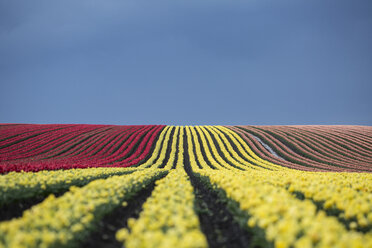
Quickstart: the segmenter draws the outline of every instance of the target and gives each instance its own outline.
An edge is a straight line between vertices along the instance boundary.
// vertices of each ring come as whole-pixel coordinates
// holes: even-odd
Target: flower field
[[[372,247],[372,127],[360,126],[176,126],[154,125],[121,126],[107,125],[70,125],[0,124],[0,247],[222,247]]]

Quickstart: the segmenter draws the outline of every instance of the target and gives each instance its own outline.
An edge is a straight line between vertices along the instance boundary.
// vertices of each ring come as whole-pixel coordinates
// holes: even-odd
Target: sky
[[[323,124],[372,125],[372,0],[234,0],[189,0],[185,1],[163,0],[152,1],[148,0],[63,0],[0,0],[0,123],[75,123],[127,125],[134,124],[205,125],[284,125]]]

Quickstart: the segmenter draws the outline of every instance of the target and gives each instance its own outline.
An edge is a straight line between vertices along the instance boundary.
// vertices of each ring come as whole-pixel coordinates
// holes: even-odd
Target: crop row
[[[22,217],[0,222],[0,247],[67,247],[78,244],[88,238],[98,221],[115,209],[135,201],[134,194],[156,180],[156,185],[150,197],[146,200],[138,217],[129,219],[127,229],[115,230],[117,239],[128,247],[160,247],[165,245],[184,247],[204,247],[208,245],[206,239],[207,234],[197,216],[213,219],[213,213],[202,211],[195,207],[194,190],[190,183],[189,176],[219,196],[242,229],[250,233],[251,246],[267,247],[372,247],[372,173],[311,172],[298,170],[295,163],[286,161],[264,152],[264,148],[245,128],[217,126],[174,127],[167,126],[161,128],[151,144],[148,156],[129,168],[98,168],[33,172],[12,172],[0,176],[0,183],[3,202],[31,198],[40,194],[48,194],[71,189],[59,197],[50,196],[42,202],[23,212]],[[108,138],[98,133],[96,142],[92,141],[92,148],[79,147],[86,151],[90,149],[100,156],[109,150],[114,154],[124,145],[107,145],[115,141],[125,144],[124,135],[118,129]],[[154,131],[143,144],[148,144],[155,131],[152,129],[139,135],[137,145],[150,131]],[[96,150],[98,140],[107,139],[106,146],[100,151]],[[143,129],[138,128],[136,135],[127,137],[133,141]],[[340,168],[325,164],[324,171]],[[260,130],[255,132],[262,137],[268,132]],[[132,147],[133,152],[147,148]],[[73,153],[69,153],[66,159],[74,157]],[[217,235],[229,235],[228,231]],[[282,160],[287,164],[275,163]],[[299,164],[305,168],[315,168]],[[305,141],[305,135],[300,138]],[[184,167],[189,175],[185,174]],[[165,178],[159,179],[166,174]]]
[[[363,126],[301,126],[300,129],[303,130],[308,130],[312,132],[318,132],[322,135],[335,141],[339,141],[341,145],[349,148],[353,148],[359,151],[364,149],[367,153],[371,151],[372,147],[371,143],[372,141],[372,133],[369,127]],[[348,141],[346,143],[342,142],[344,140]]]
[[[370,228],[372,215],[370,213],[372,206],[371,191],[372,179],[370,174],[366,174],[332,173],[322,174],[311,172],[303,172],[279,166],[264,160],[257,156],[243,140],[240,136],[226,128],[218,127],[193,127],[175,128],[172,143],[165,142],[169,145],[165,147],[161,141],[162,137],[169,137],[170,130],[164,130],[168,134],[163,133],[160,137],[155,150],[161,153],[165,156],[166,150],[170,148],[170,157],[176,158],[176,146],[177,142],[176,137],[185,135],[185,142],[187,142],[188,151],[188,156],[193,167],[193,170],[204,169],[212,169],[234,171],[241,173],[245,171],[259,170],[263,173],[272,173],[264,175],[275,187],[279,186],[285,188],[289,193],[300,194],[313,202],[325,211],[332,212],[337,212],[339,220],[346,220],[351,227],[357,227],[364,230]],[[159,168],[163,160],[159,163],[153,162],[154,167],[146,164],[152,168]],[[166,168],[170,169],[174,161],[169,159]],[[178,153],[184,152],[181,144],[178,147]]]
[[[265,127],[246,126],[242,127],[232,127],[230,128],[239,133],[254,146],[256,150],[270,160],[287,167],[306,170],[329,171],[348,171],[352,172],[363,171],[367,172],[372,170],[372,166],[371,151],[369,155],[363,154],[354,154],[344,148],[337,146],[337,143],[326,138],[307,133],[304,131],[297,131],[301,128],[283,127]],[[258,137],[270,147],[285,160],[279,159],[264,148],[253,136]],[[344,139],[344,144],[346,143]]]
[[[288,155],[284,152],[286,160],[275,157],[247,132],[242,129],[234,127],[212,126],[196,126],[194,127],[166,127],[158,137],[153,153],[149,158],[146,163],[135,165],[141,168],[151,167],[156,168],[175,168],[178,154],[176,152],[179,143],[184,141],[179,138],[186,135],[187,139],[195,145],[195,152],[198,156],[200,167],[219,169],[223,168],[245,170],[249,169],[266,170],[288,170],[292,169],[312,171],[370,171],[372,163],[353,161],[355,163],[351,163],[336,166],[325,163],[320,163],[295,153],[289,148],[283,144],[280,146],[275,143],[269,143],[273,148],[278,150],[281,154],[281,147],[289,151]],[[263,132],[258,131],[259,135],[266,141],[273,138]],[[317,156],[314,152],[311,156]],[[292,144],[296,145],[294,140]],[[177,160],[182,161],[182,159]]]
[[[289,141],[293,141],[297,144],[302,147],[304,151],[316,154],[320,159],[331,162],[337,164],[357,163],[361,165],[368,165],[371,161],[372,157],[368,159],[368,154],[360,154],[364,148],[360,147],[354,151],[350,148],[345,148],[337,144],[337,142],[328,142],[329,137],[323,137],[304,130],[299,132],[296,128],[284,127],[278,127],[274,129],[274,132],[287,136]]]
[[[137,192],[151,182],[164,175],[164,171],[147,170],[135,172],[129,175],[113,176],[107,179],[98,179],[81,188],[72,186],[69,191],[62,196],[57,198],[51,195],[41,203],[24,212],[21,218],[14,219],[0,223],[0,247],[70,247],[84,240],[99,219],[130,198]]]
[[[193,141],[191,137],[196,137],[197,135],[187,135],[188,152],[191,166],[193,171],[200,171],[213,169],[219,174],[223,175],[229,171],[242,175],[249,172],[248,178],[254,177],[256,170],[258,175],[261,175],[261,180],[271,184],[277,188],[281,187],[294,197],[299,195],[313,202],[313,205],[325,211],[331,215],[336,215],[340,221],[347,222],[347,227],[362,230],[369,230],[372,226],[372,199],[371,195],[372,189],[372,174],[366,173],[328,173],[306,172],[298,170],[284,169],[285,167],[266,167],[270,169],[261,169],[267,164],[262,164],[262,167],[245,167],[241,166],[239,169],[231,166],[227,163],[218,163],[218,160],[222,161],[222,156],[218,159],[219,155],[205,147],[202,153],[201,144],[196,140]],[[196,132],[193,129],[186,128],[186,133]],[[245,169],[243,172],[241,168]]]
[[[263,159],[272,163],[280,165],[284,167],[291,168],[299,170],[308,171],[315,171],[313,170],[322,171],[328,171],[326,170],[318,169],[318,168],[310,166],[306,166],[302,164],[298,163],[296,163],[286,160],[283,158],[278,156],[276,153],[274,154],[265,147],[266,143],[262,143],[261,144],[262,140],[255,136],[251,135],[236,127],[228,127],[232,130],[241,136],[241,137],[247,144],[252,150],[258,156]],[[268,146],[271,148],[273,147]]]
[[[118,240],[124,243],[126,248],[149,247],[207,247],[207,243],[205,237],[201,232],[198,217],[194,210],[194,198],[193,189],[185,172],[181,167],[172,171],[164,178],[157,181],[156,186],[152,194],[143,205],[143,209],[138,219],[128,219],[128,229],[122,229],[117,232],[116,236]]]
[[[46,195],[52,193],[57,193],[61,191],[66,190],[71,186],[82,186],[94,180],[104,178],[115,175],[122,175],[136,171],[136,169],[128,168],[93,168],[89,169],[78,169],[47,171],[40,171],[36,173],[20,172],[11,172],[0,177],[0,206],[12,201],[30,198],[40,195]]]
[[[271,169],[275,170],[283,167],[311,171],[348,171],[352,172],[365,171],[372,171],[372,138],[367,134],[371,132],[369,127],[332,126],[328,127],[320,126],[231,126],[225,127],[219,126],[189,127],[185,128],[157,126],[120,126],[98,125],[11,125],[0,128],[0,173],[6,173],[12,171],[32,171],[96,167],[122,167],[135,166],[148,167],[154,159],[157,167],[173,167],[172,162],[177,164],[177,155],[172,148],[177,146],[180,141],[181,133],[189,129],[192,141],[201,144],[200,151],[209,166],[219,168],[233,167],[243,170],[247,168],[264,169]],[[280,157],[274,155],[271,151],[275,151]],[[220,154],[214,157],[209,154]],[[268,151],[265,146],[273,149]],[[161,132],[165,134],[160,137]]]
[[[223,191],[228,199],[236,203],[235,208],[231,210],[242,219],[242,226],[251,230],[254,234],[256,238],[261,239],[261,243],[271,243],[278,247],[368,247],[372,246],[372,233],[365,233],[349,230],[335,218],[326,214],[323,210],[318,210],[312,201],[298,199],[284,188],[267,182],[267,177],[271,176],[265,173],[253,171],[242,173],[235,171],[228,171],[204,170],[199,170],[196,171],[203,180],[207,180],[215,190],[219,190]],[[279,175],[274,177],[276,180],[280,179]]]
[[[370,195],[372,178],[370,174],[330,173],[322,173],[283,171],[251,170],[223,169],[217,170],[209,168],[200,169],[191,158],[189,162],[193,170],[193,174],[214,191],[221,193],[229,202],[230,210],[244,229],[250,230],[258,246],[295,247],[370,247],[372,240],[371,225],[372,221]],[[163,169],[146,169],[123,176],[113,176],[107,179],[98,179],[81,188],[71,187],[69,192],[57,198],[52,195],[41,203],[24,212],[21,218],[0,223],[0,247],[49,247],[54,246],[67,247],[80,242],[86,239],[98,220],[118,206],[132,200],[129,196],[165,173]],[[195,213],[193,189],[182,167],[178,168],[170,172],[165,178],[157,181],[152,196],[148,198],[138,219],[129,219],[128,229],[118,230],[116,237],[128,247],[163,247],[167,245],[185,247],[207,247],[206,240],[200,229],[200,225]],[[332,205],[346,209],[342,218],[352,217],[356,213],[356,223],[351,221],[348,227],[342,224],[339,219],[329,215],[326,211]],[[188,141],[185,151],[192,158],[194,147]],[[322,210],[313,200],[326,200]],[[295,196],[298,190],[306,196],[305,201]],[[105,170],[115,170],[113,167]],[[84,169],[93,171],[99,169]],[[26,174],[40,174],[27,172]],[[46,186],[52,187],[51,183]],[[67,170],[62,172],[68,174]]]
[[[163,168],[168,170],[177,168],[183,166],[183,139],[184,129],[180,127],[166,127],[161,133],[155,145],[154,151],[147,161],[143,163],[138,165],[137,168]]]
[[[3,140],[0,144],[3,148],[0,151],[0,172],[3,173],[11,171],[33,171],[78,168],[110,166],[111,167],[126,167],[143,162],[149,155],[160,132],[165,126],[127,126],[123,127],[109,126],[99,126],[87,125],[81,127],[76,125],[65,127],[56,131],[54,126],[49,129],[52,129],[33,137],[29,136],[21,138],[19,142],[7,143],[7,141],[15,139],[20,136],[10,135],[10,139]]]
[[[353,163],[357,162],[362,162],[364,164],[370,162],[372,158],[368,153],[363,155],[363,147],[359,146],[359,148],[354,150],[353,148],[354,144],[349,144],[349,146],[344,146],[348,143],[343,141],[343,145],[339,144],[335,140],[328,136],[323,136],[313,132],[306,130],[300,130],[293,128],[287,128],[283,130],[283,127],[281,131],[292,139],[296,139],[301,142],[310,146],[314,150],[321,156],[327,155],[329,157],[335,160],[343,161]],[[367,158],[370,157],[370,159]]]
[[[190,160],[197,160],[201,168],[226,169],[251,170],[249,169],[260,170],[287,170],[287,168],[283,167],[262,159],[254,153],[243,139],[237,134],[226,127],[218,126],[209,126],[205,127],[185,127],[187,133],[195,147],[195,154],[190,155]]]
[[[67,145],[69,139],[72,139],[78,137],[82,134],[87,134],[102,127],[81,125],[81,127],[77,126],[73,126],[61,127],[57,129],[45,130],[44,132],[38,133],[34,136],[30,136],[26,138],[21,140],[17,137],[16,141],[11,143],[6,147],[1,150],[2,160],[27,158],[30,154],[36,156],[49,151],[51,147],[56,147],[59,145]],[[4,143],[10,143],[7,139]]]
[[[64,125],[55,124],[51,125],[25,125],[7,126],[7,128],[2,128],[0,133],[1,149],[14,145],[29,139],[37,137],[46,133],[61,130],[65,128],[71,127],[77,125]],[[83,124],[78,126],[83,127]]]
[[[156,181],[152,194],[145,202],[138,217],[129,219],[127,228],[114,230],[117,238],[126,247],[208,247],[206,236],[211,229],[204,226],[206,222],[199,221],[198,216],[211,221],[214,217],[213,213],[195,207],[195,192],[190,181],[213,192],[220,198],[218,202],[232,214],[242,230],[250,233],[247,237],[252,247],[372,247],[372,173],[350,173],[372,171],[371,151],[372,131],[369,127],[277,126],[267,127],[259,126],[118,126],[96,125],[0,125],[0,170],[5,175],[0,175],[0,209],[20,200],[29,201],[35,206],[22,208],[22,216],[14,214],[13,219],[0,222],[0,247],[68,247],[81,244],[97,228],[97,223],[115,210],[137,200],[133,196]],[[50,193],[59,194],[59,198],[51,195],[40,203],[32,203],[33,198],[42,195],[46,197]],[[228,231],[216,234],[223,240],[232,233]],[[103,168],[74,169],[73,168],[99,167]]]
[[[292,237],[298,237],[290,243],[300,247],[317,245],[322,246],[332,245],[337,240],[338,245],[349,247],[357,246],[361,244],[368,246],[371,235],[362,233],[371,229],[371,216],[370,212],[371,206],[370,190],[371,180],[370,174],[355,174],[343,173],[324,174],[305,172],[299,172],[295,170],[288,170],[262,160],[251,151],[248,145],[241,141],[239,136],[220,127],[186,127],[185,130],[188,153],[193,170],[203,172],[211,169],[222,178],[228,173],[232,172],[238,175],[249,172],[261,171],[255,174],[261,176],[256,186],[266,183],[270,183],[270,190],[277,189],[287,197],[288,203],[287,207],[293,204],[299,204],[298,209],[307,208],[313,209],[307,217],[302,213],[306,218],[310,219],[315,223],[300,227]],[[270,230],[263,229],[267,242],[273,242],[280,246],[286,247],[287,241],[281,239],[279,234],[270,234]],[[329,236],[319,237],[312,237],[313,233],[324,229],[309,231],[322,225],[328,225],[330,229],[326,230]],[[228,181],[235,182],[250,181],[254,174],[249,174],[244,178],[238,179],[234,177],[229,178]],[[338,240],[338,236],[350,237],[349,242],[343,242],[343,239]],[[327,211],[331,209],[337,210],[338,216],[334,217],[332,213]],[[300,216],[300,220],[292,220],[294,225],[302,225]],[[300,193],[309,200],[301,200],[296,196]],[[299,236],[304,230],[308,230],[308,235]],[[240,194],[255,198],[255,196],[241,192]],[[348,220],[347,224],[342,223],[344,219]],[[270,235],[277,237],[277,241],[273,239]],[[277,170],[269,174],[268,170]],[[255,218],[250,218],[251,225]],[[232,184],[230,188],[237,188]],[[351,231],[347,229],[354,229],[357,231]]]

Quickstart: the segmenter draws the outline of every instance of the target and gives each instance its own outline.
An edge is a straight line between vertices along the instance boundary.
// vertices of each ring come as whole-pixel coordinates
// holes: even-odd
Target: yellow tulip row
[[[244,173],[233,171],[227,171],[203,170],[196,170],[202,176],[208,177],[213,186],[226,192],[226,196],[239,204],[241,210],[245,212],[249,217],[247,224],[250,228],[259,228],[265,231],[266,240],[270,242],[274,243],[275,247],[299,247],[303,248],[310,247],[372,247],[372,233],[368,233],[364,234],[356,231],[349,231],[334,217],[327,216],[325,212],[321,210],[317,211],[316,206],[310,200],[299,200],[285,189],[267,182],[268,174],[261,171],[248,171]],[[272,175],[277,179],[280,177]]]
[[[124,243],[127,248],[176,247],[182,248],[185,247],[207,247],[206,237],[201,232],[198,218],[194,211],[194,201],[193,188],[183,168],[178,168],[173,170],[164,178],[156,182],[156,186],[150,198],[144,203],[142,211],[138,219],[128,219],[128,229],[121,229],[116,233],[116,237],[119,241]]]
[[[287,170],[292,171],[292,169],[275,164],[265,160],[256,155],[250,148],[247,144],[238,134],[231,130],[225,127],[221,126],[217,126],[213,127],[206,127],[208,128],[212,128],[216,130],[220,130],[220,132],[221,136],[223,133],[228,136],[231,140],[236,146],[241,154],[248,160],[257,165],[270,170]]]
[[[154,168],[159,166],[162,165],[164,159],[165,159],[167,148],[171,133],[174,128],[175,127],[166,126],[162,131],[156,143],[155,148],[151,156],[147,161],[137,167],[139,168],[143,168],[154,167]]]
[[[280,170],[291,171],[293,170],[272,163],[262,159],[255,154],[240,136],[229,129],[222,126],[197,126],[193,127],[182,127],[186,130],[188,146],[195,146],[195,162],[197,161],[201,167],[206,168],[225,169],[232,170],[236,169],[241,170]],[[208,162],[203,157],[202,149],[204,150],[205,156]],[[218,148],[215,144],[214,140],[218,144]],[[235,151],[233,146],[240,152]]]
[[[201,148],[203,147],[207,160],[217,169],[229,169],[235,168],[231,166],[231,165],[224,161],[218,156],[216,156],[219,161],[216,161],[216,160],[209,149],[209,147],[206,139],[204,135],[204,133],[200,132],[198,127],[190,127],[191,135],[193,136],[194,140],[194,144],[197,151],[197,161],[199,161],[203,164],[203,168],[209,168],[207,161],[205,161],[203,157]],[[201,143],[199,142],[198,137],[198,133],[200,137]],[[212,147],[214,147],[213,144]]]
[[[71,185],[81,186],[95,179],[104,178],[115,175],[120,175],[130,173],[137,170],[132,168],[89,168],[85,169],[78,169],[62,170],[50,171],[28,172],[11,172],[5,175],[0,175],[0,205],[1,205],[10,201],[34,197],[41,194],[56,193],[68,189]]]
[[[184,128],[181,128],[180,131],[178,146],[178,152],[177,157],[176,168],[182,169],[184,165]]]
[[[234,170],[237,168],[248,170],[266,168],[265,172],[266,180],[275,185],[282,186],[286,186],[290,192],[303,193],[305,197],[313,200],[316,202],[324,202],[323,207],[326,209],[332,209],[340,211],[339,219],[345,219],[350,221],[350,228],[368,228],[371,224],[372,214],[370,210],[372,208],[371,191],[372,183],[369,174],[349,173],[328,173],[304,172],[290,169],[273,164],[261,159],[251,151],[249,147],[240,136],[229,129],[221,126],[213,126],[197,127],[176,127],[181,129],[175,132],[175,136],[183,137],[183,133],[186,133],[190,162],[194,170],[200,167],[208,169],[212,165],[214,168],[222,170]],[[176,151],[176,137],[173,137],[171,157],[175,157]],[[178,150],[178,154],[183,153],[183,145],[179,145],[184,140],[180,138]],[[171,158],[166,167],[170,169],[174,161]],[[240,155],[233,149],[232,144],[239,150]],[[177,167],[183,162],[179,158],[177,162]],[[218,144],[219,150],[218,152],[214,142]],[[269,169],[276,172],[269,173]],[[292,182],[291,187],[287,185]],[[203,157],[202,148],[205,154]],[[222,158],[219,152],[223,154]],[[235,169],[231,164],[235,165]]]
[[[372,177],[372,173],[357,173],[342,172],[338,173],[331,173],[336,177],[337,175],[337,184],[341,185],[345,187],[350,187],[356,190],[366,192],[372,193],[372,181],[371,183]],[[326,182],[327,177],[327,173],[314,173],[314,175],[319,175],[323,177]]]
[[[176,158],[177,148],[177,142],[178,138],[181,127],[176,127],[172,139],[171,150],[169,158],[165,166],[164,165],[164,169],[172,169],[174,162]],[[152,167],[154,167],[153,165]]]
[[[40,248],[47,247],[70,247],[85,238],[93,226],[95,221],[111,211],[122,202],[126,200],[139,190],[166,173],[164,170],[153,170],[142,170],[128,175],[114,176],[107,179],[99,179],[92,182],[81,188],[74,186],[70,187],[70,191],[57,198],[53,195],[51,195],[41,203],[24,212],[22,217],[0,223],[0,247],[36,247]]]
[[[168,161],[163,168],[168,170],[172,168],[175,162],[177,156],[176,167],[183,167],[183,141],[184,129],[181,127],[166,127],[161,133],[157,142],[153,153],[151,157],[144,163],[138,166],[138,168],[160,168],[163,163],[165,158],[172,129],[174,129],[174,132],[172,136],[171,145],[170,149],[171,149]],[[178,149],[176,148],[178,143]]]
[[[222,126],[207,126],[183,127],[178,126],[174,127],[166,127],[161,133],[150,158],[144,163],[136,167],[139,168],[156,168],[161,167],[166,156],[167,149],[171,139],[170,156],[164,168],[168,169],[172,169],[178,151],[178,155],[182,155],[183,147],[183,136],[186,134],[188,145],[195,144],[196,152],[195,161],[198,161],[200,166],[206,168],[227,169],[229,170],[234,169],[245,170],[249,169],[262,170],[290,170],[290,169],[271,163],[260,158],[254,154],[244,140],[238,135],[229,129]],[[233,145],[239,150],[240,155],[234,150]],[[203,157],[203,149],[208,163]],[[175,162],[180,166],[181,159]],[[214,144],[214,140],[218,143],[218,147]],[[172,130],[175,130],[171,138]],[[178,149],[177,148],[177,140],[178,142]],[[222,154],[219,153],[218,148]]]
[[[187,140],[189,157],[192,168],[194,170],[198,168],[197,164],[199,164],[201,168],[210,168],[208,164],[203,158],[201,147],[197,139],[197,137],[193,128],[189,128],[187,127],[185,128],[186,132]],[[194,152],[194,148],[195,150],[195,155]]]
[[[201,137],[203,146],[204,146],[209,160],[214,164],[217,163],[221,165],[226,168],[233,169],[233,168],[241,170],[244,170],[244,166],[242,166],[239,162],[235,161],[234,160],[226,150],[224,146],[221,143],[220,139],[217,139],[218,143],[219,143],[220,147],[219,147],[227,158],[226,160],[219,154],[216,146],[214,145],[213,140],[211,136],[208,132],[206,127],[197,127],[199,126],[195,127]],[[208,146],[208,142],[209,144],[211,146]]]
[[[238,165],[242,165],[241,168],[246,169],[263,169],[252,163],[256,162],[252,160],[249,162],[241,157],[239,155],[234,149],[232,146],[231,142],[226,138],[227,133],[224,133],[217,129],[212,126],[209,126],[200,128],[206,135],[207,136],[211,137],[213,136],[217,142],[219,147],[225,158],[229,160],[231,164]],[[239,145],[235,140],[231,140],[235,146],[239,146]],[[218,153],[216,154],[217,151],[214,149],[213,153],[217,155]],[[245,152],[242,150],[240,150],[240,152]]]
[[[210,136],[208,132],[204,132],[204,127],[185,127],[187,138],[188,149],[190,164],[193,170],[199,168],[207,169],[211,168],[221,170],[228,170],[237,169],[242,170],[247,169],[247,167],[239,166],[242,163],[236,163],[229,153],[232,150],[227,151],[223,145],[220,139],[216,138],[223,153],[226,158],[230,158],[231,163],[235,163],[235,167],[223,160],[221,156],[218,153],[215,146],[211,145],[212,152],[210,150],[205,136],[208,137],[209,142],[213,141]],[[252,169],[260,168],[259,167],[252,165],[245,164]],[[203,149],[208,163],[204,158],[202,151],[202,147]],[[199,134],[201,142],[199,142],[198,135]]]
[[[252,162],[276,171],[270,173],[269,169],[262,172],[266,181],[278,186],[286,186],[290,192],[303,193],[305,197],[321,204],[323,202],[324,209],[332,209],[340,212],[339,218],[349,220],[349,228],[355,228],[368,229],[372,224],[372,195],[370,194],[372,186],[372,174],[364,173],[330,173],[306,172],[284,168],[273,164],[269,164],[255,155],[248,146],[243,148],[245,144],[243,140],[238,141],[239,137],[233,132],[227,128],[210,126],[204,127],[186,128],[186,135],[196,137],[196,131],[198,131],[201,137],[209,135],[206,130],[215,135],[215,139],[224,155],[228,159],[233,163],[250,166],[244,168],[249,171],[254,168],[240,159],[238,154],[233,151],[230,142],[234,143],[244,157],[248,159],[250,155]],[[202,168],[208,168],[207,164],[202,155],[199,142],[194,138],[196,154],[193,153],[194,146],[190,137],[188,139],[190,162],[194,170],[198,168],[197,164],[203,164]],[[218,168],[215,164],[223,164],[221,159],[216,159],[220,156],[213,146],[211,151],[209,151],[205,141],[201,141],[208,158],[214,166]],[[233,168],[224,164],[226,167],[218,167],[225,169]],[[223,137],[224,134],[230,138],[230,141]],[[211,138],[208,143],[212,144]],[[217,158],[213,159],[212,154]],[[227,149],[223,149],[225,144]],[[244,151],[250,151],[248,154]],[[218,139],[218,134],[221,139]],[[230,157],[229,153],[233,154]],[[217,131],[222,130],[226,132]]]
[[[350,228],[354,228],[358,227],[365,228],[372,225],[372,195],[370,192],[366,192],[372,185],[372,174],[366,173],[337,173],[333,172],[323,173],[310,172],[294,171],[289,173],[280,171],[272,173],[265,172],[264,180],[274,185],[288,188],[288,192],[302,193],[305,198],[311,199],[316,202],[322,203],[323,208],[326,209],[341,210],[339,216],[341,219],[354,220],[357,222],[350,222]],[[355,182],[358,183],[358,181],[366,184],[366,188],[360,185],[354,185]]]
[[[15,199],[31,197],[41,193],[57,192],[73,185],[87,185],[81,188],[71,187],[71,191],[57,198],[52,195],[43,202],[24,212],[21,218],[0,223],[0,247],[35,247],[70,246],[83,239],[92,227],[95,220],[110,212],[143,186],[170,171],[166,177],[156,182],[157,186],[145,204],[139,218],[129,220],[127,229],[123,229],[117,232],[117,239],[124,243],[126,247],[207,247],[205,236],[201,233],[198,219],[193,209],[194,200],[193,189],[183,168],[184,156],[187,152],[193,172],[211,182],[215,189],[224,191],[229,199],[239,203],[239,208],[247,217],[246,228],[263,230],[266,236],[264,242],[272,243],[277,247],[372,247],[372,174],[362,173],[327,173],[298,171],[277,165],[264,160],[257,156],[237,133],[223,126],[167,127],[163,129],[148,160],[134,168],[107,168],[75,169],[63,171],[43,171],[35,173],[10,173],[0,177],[0,203]],[[324,210],[336,210],[340,212],[338,218],[330,216]],[[305,200],[296,199],[297,193],[303,193]],[[168,148],[170,152],[168,162],[164,165]],[[339,220],[347,220],[348,230]],[[186,134],[185,141],[188,149],[184,151],[184,138]],[[317,209],[315,203],[319,203],[322,209]]]

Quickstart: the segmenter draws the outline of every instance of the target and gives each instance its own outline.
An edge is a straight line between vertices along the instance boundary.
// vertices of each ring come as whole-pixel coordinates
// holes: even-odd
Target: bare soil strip
[[[210,248],[231,247],[249,247],[251,238],[251,234],[241,228],[227,208],[227,202],[219,198],[216,192],[208,189],[194,174],[191,168],[189,159],[187,139],[185,133],[184,138],[184,167],[189,177],[195,193],[195,208],[199,217],[202,232],[203,232],[207,239]]]
[[[172,138],[175,132],[175,128],[174,127],[171,131],[170,135],[170,139],[168,140],[168,144],[163,144],[168,146],[167,147],[166,154],[161,166],[158,167],[160,168],[164,168],[164,167],[167,163],[170,157],[171,150],[172,144]],[[160,152],[159,153],[160,155]]]
[[[251,134],[253,138],[254,138],[259,142],[260,142],[263,147],[265,147],[265,149],[267,149],[271,154],[280,159],[285,160],[285,159],[278,155],[270,146],[265,143],[258,137],[252,134]]]
[[[46,198],[47,198],[50,193],[47,194],[39,195],[35,197],[29,199],[25,199],[14,201],[10,203],[0,206],[0,222],[10,220],[14,218],[18,218],[22,216],[23,212],[31,207],[40,203]],[[58,192],[53,194],[57,197],[58,197],[62,195],[69,190],[65,189]]]
[[[122,228],[127,228],[127,222],[129,218],[138,218],[140,213],[142,210],[142,206],[147,199],[151,194],[155,186],[155,181],[132,197],[130,201],[128,201],[128,205],[124,207],[122,206],[117,207],[114,211],[107,215],[97,223],[96,228],[80,245],[80,247],[111,248],[117,248],[124,247],[122,243],[116,240],[115,235],[118,230]]]
[[[12,201],[4,205],[0,205],[0,222],[3,221],[12,220],[10,219],[21,217],[24,211],[31,208],[31,207],[40,203],[46,199],[50,194],[54,194],[57,197],[61,196],[65,193],[68,192],[71,185],[67,185],[69,186],[65,186],[58,188],[60,189],[54,190],[46,191],[41,194],[34,197],[24,199],[20,199]],[[109,176],[99,177],[79,183],[74,184],[73,186],[82,187],[95,180],[108,178],[114,175],[107,175]],[[129,171],[122,174],[122,175],[127,174],[133,173],[133,171]]]
[[[343,224],[346,229],[350,231],[350,230],[354,230],[359,232],[366,233],[370,232],[370,231],[372,227],[371,225],[368,225],[364,227],[358,226],[354,229],[350,229],[350,224],[353,222],[357,223],[357,219],[355,218],[347,219],[340,217],[340,214],[345,212],[341,210],[336,208],[326,209],[324,206],[324,202],[322,201],[317,201],[312,198],[306,198],[303,192],[299,191],[297,191],[293,192],[293,194],[297,199],[302,200],[306,200],[304,199],[310,200],[316,207],[318,212],[319,211],[323,211],[329,216],[335,217],[338,221],[339,223]]]

